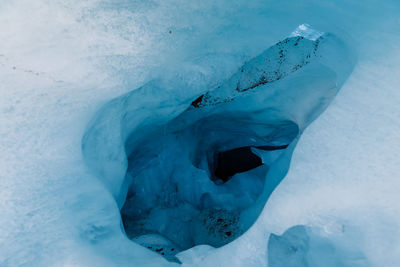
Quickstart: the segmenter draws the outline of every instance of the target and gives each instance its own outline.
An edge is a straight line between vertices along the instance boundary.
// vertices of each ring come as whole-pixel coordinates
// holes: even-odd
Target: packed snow
[[[368,266],[397,266],[400,259],[400,203],[399,199],[400,91],[400,4],[395,1],[344,1],[326,2],[313,0],[289,1],[185,1],[89,0],[78,3],[16,0],[0,2],[0,160],[0,266]],[[237,158],[235,151],[247,151],[247,158]],[[239,163],[235,171],[227,169],[232,162]]]

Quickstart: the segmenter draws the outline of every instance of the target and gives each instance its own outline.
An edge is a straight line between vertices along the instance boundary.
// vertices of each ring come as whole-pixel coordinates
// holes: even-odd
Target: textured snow
[[[400,251],[399,181],[400,107],[400,66],[399,3],[395,1],[253,1],[217,1],[190,2],[186,1],[106,1],[89,0],[76,3],[61,1],[30,1],[18,0],[0,2],[0,161],[0,266],[175,266],[159,255],[131,241],[124,235],[119,210],[123,198],[117,198],[121,181],[105,182],[83,157],[81,147],[82,137],[99,108],[113,99],[156,79],[157,86],[148,95],[134,101],[156,105],[164,99],[178,115],[196,97],[229,79],[242,65],[269,47],[291,35],[305,35],[310,27],[336,36],[345,41],[358,57],[356,66],[327,110],[305,130],[294,149],[288,174],[272,194],[255,224],[237,240],[217,249],[207,246],[195,247],[176,256],[186,266],[266,266],[283,253],[290,253],[285,260],[298,259],[298,263],[318,264],[327,256],[336,255],[338,261],[329,261],[330,266],[398,266]],[[295,244],[302,253],[294,255],[286,250]],[[309,39],[317,39],[319,34],[312,30]],[[326,250],[318,251],[321,243]],[[165,118],[174,114],[164,112]],[[308,240],[305,245],[298,240]],[[274,252],[270,248],[275,241]]]

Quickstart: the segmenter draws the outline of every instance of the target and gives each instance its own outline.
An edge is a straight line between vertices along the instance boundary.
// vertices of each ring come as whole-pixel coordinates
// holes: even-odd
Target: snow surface
[[[184,1],[105,1],[89,0],[76,3],[17,0],[0,3],[0,146],[0,266],[170,266],[178,265],[131,241],[124,235],[119,210],[123,198],[117,198],[121,181],[107,184],[82,155],[82,139],[93,118],[104,104],[151,81],[157,80],[152,92],[134,101],[155,105],[154,99],[167,100],[167,110],[160,115],[167,117],[184,110],[191,100],[229,79],[243,64],[269,47],[309,25],[319,31],[332,34],[345,41],[358,57],[354,70],[326,111],[305,130],[294,149],[289,172],[271,196],[254,225],[238,239],[218,249],[200,245],[176,255],[185,266],[272,266],[284,252],[287,265],[293,258],[299,266],[317,266],[326,258],[326,266],[398,266],[400,251],[399,156],[400,132],[399,116],[400,85],[400,28],[399,3],[395,1],[284,1],[204,1],[200,3]]]

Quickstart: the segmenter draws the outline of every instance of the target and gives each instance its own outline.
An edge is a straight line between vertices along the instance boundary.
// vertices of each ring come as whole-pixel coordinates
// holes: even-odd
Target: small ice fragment
[[[321,37],[323,34],[324,36],[324,32],[321,32],[314,29],[308,24],[301,24],[291,33],[290,37],[293,37],[300,36],[310,40],[314,41]]]

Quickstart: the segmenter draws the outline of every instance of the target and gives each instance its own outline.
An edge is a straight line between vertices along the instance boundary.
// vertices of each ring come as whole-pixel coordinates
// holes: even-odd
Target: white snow
[[[103,105],[153,80],[157,86],[141,99],[133,99],[128,103],[148,105],[149,111],[142,116],[163,121],[184,110],[191,100],[229,79],[244,63],[291,34],[317,39],[322,32],[334,35],[343,40],[358,57],[354,70],[326,111],[306,129],[295,146],[288,174],[272,194],[254,225],[238,239],[217,249],[207,246],[195,247],[177,255],[184,266],[267,266],[275,254],[268,255],[270,233],[281,236],[294,226],[305,225],[310,248],[300,259],[316,264],[334,247],[339,261],[346,266],[398,266],[400,251],[399,181],[400,107],[400,34],[399,2],[393,1],[347,1],[325,2],[313,0],[291,1],[202,1],[111,1],[89,0],[78,3],[41,0],[35,1],[17,0],[0,3],[0,195],[0,266],[173,266],[179,264],[167,261],[158,254],[133,242],[125,236],[119,210],[124,199],[119,195],[123,181],[102,179],[111,173],[118,179],[124,173],[120,167],[126,165],[120,150],[114,155],[122,165],[104,166],[110,171],[107,175],[96,173],[82,154],[82,138]],[[342,66],[328,53],[327,60],[333,69],[341,70]],[[160,103],[167,104],[162,113],[152,113]],[[319,244],[327,244],[328,250],[317,251]],[[297,238],[288,238],[285,242],[293,246]],[[109,128],[110,132],[121,133],[120,129]]]

